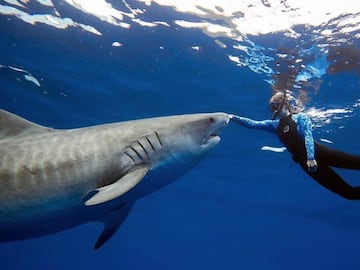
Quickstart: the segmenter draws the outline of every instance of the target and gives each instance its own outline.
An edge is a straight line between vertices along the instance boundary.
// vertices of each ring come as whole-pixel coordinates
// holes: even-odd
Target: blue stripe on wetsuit
[[[309,117],[302,113],[292,115],[292,119],[297,125],[297,130],[300,135],[305,139],[305,144],[307,155],[308,160],[314,160],[314,140],[312,134],[312,123]],[[279,119],[272,120],[268,120],[256,121],[248,118],[236,116],[234,115],[232,119],[237,123],[247,128],[263,130],[273,132],[271,133],[276,133],[277,128],[279,124]]]

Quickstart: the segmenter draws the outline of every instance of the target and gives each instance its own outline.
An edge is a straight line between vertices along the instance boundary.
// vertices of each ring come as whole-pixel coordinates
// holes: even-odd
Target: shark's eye
[[[216,120],[212,117],[209,117],[209,121],[210,123],[214,123],[215,121]]]

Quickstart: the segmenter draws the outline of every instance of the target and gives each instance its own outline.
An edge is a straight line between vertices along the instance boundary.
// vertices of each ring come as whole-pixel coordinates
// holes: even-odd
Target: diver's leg
[[[316,143],[315,150],[315,159],[321,163],[323,160],[328,166],[349,169],[356,169],[360,170],[360,156],[355,155],[346,153],[338,150],[332,149],[323,145],[317,144]]]
[[[324,187],[333,192],[347,199],[351,200],[355,200],[360,199],[360,187],[354,187],[348,184],[344,181],[342,179],[337,173],[327,166],[323,166],[322,164],[317,164],[319,165],[316,172],[312,173],[307,170],[307,166],[305,164],[301,165],[301,166],[304,171],[315,180]]]

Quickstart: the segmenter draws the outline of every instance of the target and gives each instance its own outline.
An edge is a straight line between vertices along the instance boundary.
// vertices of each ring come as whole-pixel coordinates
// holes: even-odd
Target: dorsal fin
[[[21,117],[11,113],[4,110],[0,110],[0,140],[7,139],[16,136],[20,136],[30,134],[48,132],[53,130],[53,129],[42,126],[29,121]]]

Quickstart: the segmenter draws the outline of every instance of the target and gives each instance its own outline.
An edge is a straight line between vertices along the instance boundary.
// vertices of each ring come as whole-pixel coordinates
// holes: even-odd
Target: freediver
[[[352,186],[343,180],[331,167],[360,170],[360,156],[350,154],[327,147],[314,141],[312,131],[312,123],[310,119],[306,114],[293,110],[288,101],[287,94],[283,92],[277,92],[270,98],[269,105],[273,114],[271,119],[261,121],[257,121],[247,118],[235,115],[231,115],[231,120],[247,128],[270,131],[276,133],[283,144],[292,155],[292,159],[301,166],[306,173],[321,185],[331,191],[347,199],[352,200],[360,199],[360,187],[356,187]]]

